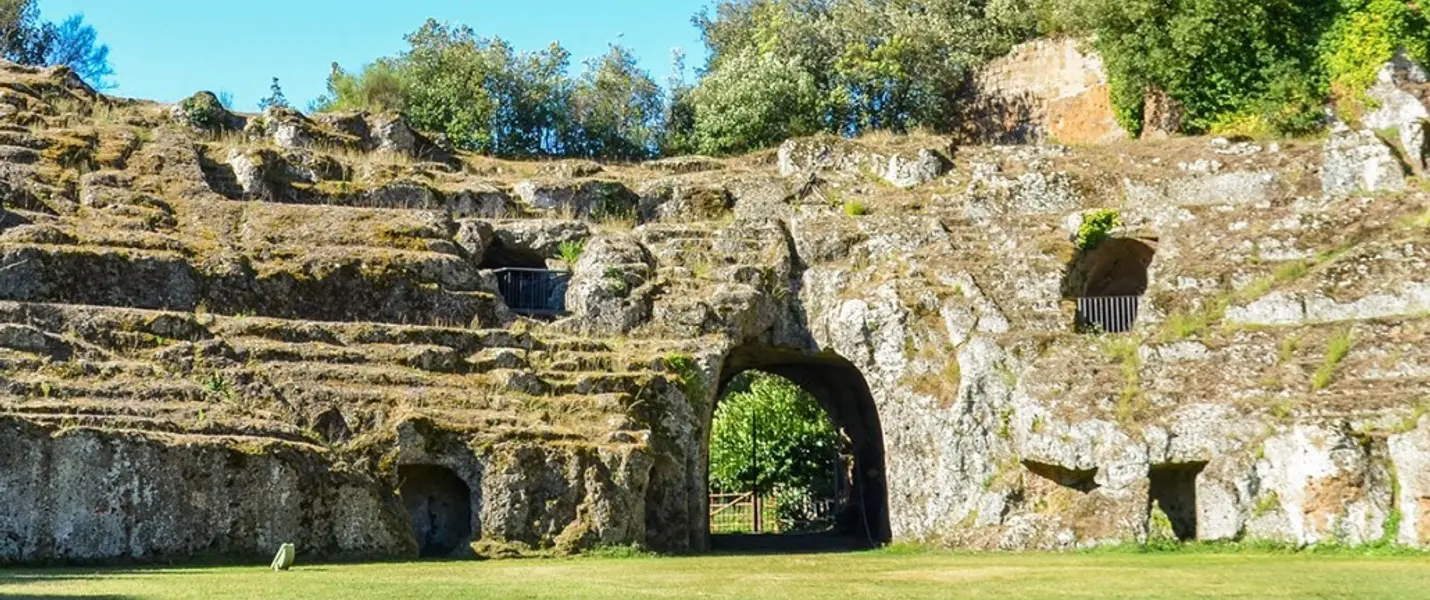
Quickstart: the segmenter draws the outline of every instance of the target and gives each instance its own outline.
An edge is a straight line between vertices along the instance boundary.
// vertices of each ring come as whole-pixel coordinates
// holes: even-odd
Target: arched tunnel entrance
[[[811,418],[827,418],[839,441],[831,448],[809,447],[794,450],[801,460],[819,462],[830,458],[829,480],[816,476],[816,489],[833,491],[830,507],[811,510],[817,529],[789,528],[788,493],[776,510],[756,511],[765,516],[761,533],[722,534],[720,519],[721,506],[711,502],[706,513],[710,547],[720,550],[815,550],[872,547],[887,543],[890,538],[883,435],[872,394],[863,376],[852,363],[832,353],[812,354],[763,346],[742,347],[728,355],[722,368],[716,405],[711,408],[712,419],[731,392],[748,393],[752,377],[775,377],[788,384],[770,386],[777,391],[794,386],[810,395],[818,406]],[[704,445],[707,473],[710,468],[712,427],[706,427]],[[775,497],[779,490],[737,490],[741,493]],[[713,492],[731,492],[719,489],[714,473],[707,483]],[[759,422],[749,424],[752,432],[759,432]],[[711,494],[707,501],[720,498],[722,494]],[[785,421],[796,416],[783,415]],[[770,524],[770,517],[780,520]]]
[[[1063,294],[1068,297],[1107,297],[1144,295],[1149,287],[1149,270],[1156,253],[1156,240],[1149,240],[1129,238],[1113,238],[1102,242],[1094,248],[1079,253],[1070,265],[1063,283]]]
[[[422,557],[448,556],[465,544],[469,543],[472,537],[472,520],[471,493],[468,484],[449,468],[435,465],[414,464],[398,466],[398,474],[400,479],[399,494],[408,514],[412,531]]]

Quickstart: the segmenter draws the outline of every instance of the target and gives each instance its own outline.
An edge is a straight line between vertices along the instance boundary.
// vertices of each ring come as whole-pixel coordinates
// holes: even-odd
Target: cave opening
[[[483,255],[479,268],[493,274],[498,292],[509,309],[518,314],[535,317],[546,317],[559,316],[566,313],[566,295],[572,274],[567,270],[549,268],[547,258],[529,249],[512,248],[499,239],[495,239]]]
[[[1077,253],[1069,265],[1062,282],[1063,296],[1077,300],[1075,324],[1079,332],[1118,333],[1129,331],[1133,328],[1141,307],[1141,299],[1148,291],[1150,280],[1149,271],[1156,253],[1156,239],[1113,238],[1104,241],[1094,247]]]
[[[1168,522],[1162,526],[1169,527],[1176,538],[1181,541],[1195,540],[1197,536],[1197,479],[1206,465],[1205,461],[1194,463],[1178,463],[1154,465],[1149,470],[1150,485],[1148,503],[1150,515],[1155,515],[1153,507],[1159,509]]]
[[[472,521],[471,490],[467,483],[453,471],[445,467],[436,465],[415,464],[398,466],[399,495],[408,514],[412,532],[422,557],[439,557],[448,556],[472,540]]]
[[[710,547],[726,550],[794,551],[868,548],[888,543],[890,535],[882,430],[869,386],[855,365],[833,354],[814,355],[753,345],[731,353],[726,359],[715,404],[705,427],[706,510],[701,512]]]

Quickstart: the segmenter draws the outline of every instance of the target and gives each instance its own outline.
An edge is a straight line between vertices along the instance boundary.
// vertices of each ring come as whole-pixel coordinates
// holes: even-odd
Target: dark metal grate
[[[512,311],[523,314],[540,315],[552,315],[566,313],[566,293],[571,275],[568,271],[520,268],[495,269],[499,292],[507,305]]]
[[[1140,307],[1141,296],[1110,296],[1106,297],[1082,297],[1077,299],[1076,325],[1080,331],[1091,331],[1111,333],[1121,333],[1131,331],[1136,321]]]

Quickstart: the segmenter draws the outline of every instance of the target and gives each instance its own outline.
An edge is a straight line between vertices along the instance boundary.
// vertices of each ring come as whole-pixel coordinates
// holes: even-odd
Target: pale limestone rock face
[[[580,330],[610,334],[633,330],[651,317],[650,290],[647,286],[653,274],[652,259],[648,251],[631,236],[598,236],[586,245],[573,270],[573,274],[566,295],[566,308],[575,315],[576,327]]]
[[[840,139],[805,139],[786,141],[778,150],[777,158],[780,175],[787,177],[818,172],[831,172],[845,178],[857,177],[867,172],[887,183],[905,189],[913,188],[933,181],[948,171],[952,164],[939,150],[927,148],[914,149],[908,152],[889,152],[862,147],[857,142]]]
[[[403,152],[402,128],[373,134],[375,117],[346,114],[319,123],[355,140],[345,150],[253,148],[230,156],[172,126],[132,150],[132,169],[105,168],[64,189],[27,176],[30,162],[0,164],[6,205],[0,245],[0,506],[44,506],[46,511],[0,512],[0,561],[180,557],[204,551],[257,560],[289,540],[303,556],[411,555],[416,530],[395,498],[402,467],[443,467],[469,492],[472,540],[495,556],[641,542],[657,550],[701,550],[705,542],[707,434],[719,386],[737,370],[767,367],[805,374],[844,425],[880,447],[864,473],[886,487],[892,539],[974,549],[1067,549],[1138,542],[1169,528],[1149,524],[1154,499],[1183,539],[1376,543],[1399,515],[1396,540],[1426,545],[1427,347],[1425,196],[1417,190],[1346,196],[1316,194],[1322,145],[1300,139],[1281,152],[1256,144],[1182,139],[1123,148],[1020,146],[959,148],[957,170],[935,174],[936,140],[799,140],[784,154],[689,165],[520,164],[469,156],[435,163],[415,133],[416,160],[352,160],[384,134]],[[1156,246],[1138,326],[1127,336],[1082,335],[1073,330],[1072,241],[1085,209],[1119,206],[1125,235]],[[566,299],[576,315],[552,322],[510,317],[489,268],[551,266],[564,244],[586,243]],[[1331,141],[1348,181],[1366,183],[1354,160],[1384,156]],[[860,218],[842,214],[836,190],[882,203]],[[6,156],[49,161],[21,146]]]
[[[244,193],[252,195],[260,194],[266,191],[262,165],[255,161],[253,156],[240,150],[236,149],[230,151],[227,157],[227,163],[233,171],[237,182]]]
[[[396,115],[384,114],[374,118],[371,125],[371,133],[377,150],[382,151],[411,155],[416,153],[418,149],[418,140],[416,135],[407,123]]]
[[[1406,177],[1405,168],[1389,147],[1371,130],[1353,131],[1343,125],[1337,125],[1333,130],[1325,150],[1322,180],[1324,193],[1331,195],[1344,195],[1362,192],[1399,191],[1406,188]]]
[[[620,182],[604,180],[583,180],[521,181],[514,186],[513,193],[528,206],[560,215],[564,217],[597,220],[608,218],[635,218],[638,197]]]
[[[1391,502],[1388,491],[1381,483],[1388,476],[1361,444],[1343,432],[1322,427],[1297,425],[1288,432],[1267,439],[1263,447],[1264,457],[1255,464],[1259,487],[1257,508],[1261,515],[1252,517],[1249,532],[1298,544],[1329,542],[1360,544],[1380,539]]]
[[[1284,186],[1277,173],[1270,171],[1229,171],[1195,175],[1170,181],[1145,182],[1127,181],[1125,186],[1127,197],[1135,203],[1176,205],[1184,206],[1264,203],[1279,194]]]
[[[48,509],[31,511],[4,511],[0,516],[0,561],[69,560],[76,561],[173,556],[213,551],[265,560],[278,545],[292,541],[300,552],[330,556],[384,554],[399,556],[415,554],[398,508],[376,480],[340,470],[325,463],[312,448],[274,446],[262,454],[244,454],[238,449],[165,447],[163,443],[141,437],[80,429],[56,436],[15,422],[0,423],[0,487],[8,499]],[[342,535],[343,530],[360,530],[362,535]]]
[[[1427,122],[1430,118],[1430,110],[1422,100],[1408,88],[1425,85],[1428,81],[1425,68],[1398,53],[1393,60],[1382,67],[1378,73],[1376,81],[1366,93],[1375,103],[1375,108],[1361,119],[1366,127],[1376,130],[1395,130],[1398,134],[1400,143],[1410,161],[1419,169],[1425,170],[1427,154]]]
[[[1392,500],[1401,518],[1399,531],[1393,533],[1399,543],[1414,546],[1430,545],[1430,417],[1422,417],[1418,422],[1416,428],[1408,432],[1392,436],[1388,443],[1390,456],[1398,483],[1399,495]]]

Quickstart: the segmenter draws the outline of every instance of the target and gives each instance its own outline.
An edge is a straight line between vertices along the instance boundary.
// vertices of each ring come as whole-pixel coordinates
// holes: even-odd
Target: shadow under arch
[[[1069,265],[1062,283],[1062,293],[1065,298],[1127,296],[1140,296],[1146,293],[1150,283],[1149,271],[1157,250],[1158,239],[1112,238],[1104,241],[1092,249],[1078,252]]]
[[[789,551],[844,549],[878,546],[888,543],[890,538],[883,432],[872,394],[861,372],[851,362],[833,353],[810,353],[758,344],[746,344],[727,354],[721,367],[716,398],[721,397],[734,377],[747,370],[758,370],[782,377],[796,384],[814,396],[835,425],[848,437],[854,461],[849,505],[837,517],[834,531],[828,534],[793,536],[782,543],[758,542],[724,544],[718,549]],[[703,420],[702,459],[708,471],[711,423],[715,408],[713,402]],[[700,513],[707,548],[711,547],[707,494],[707,510]]]
[[[448,467],[430,464],[407,464],[397,467],[400,480],[399,495],[408,514],[413,536],[422,557],[441,557],[450,555],[471,540],[473,536],[472,526],[471,489],[465,481]]]

